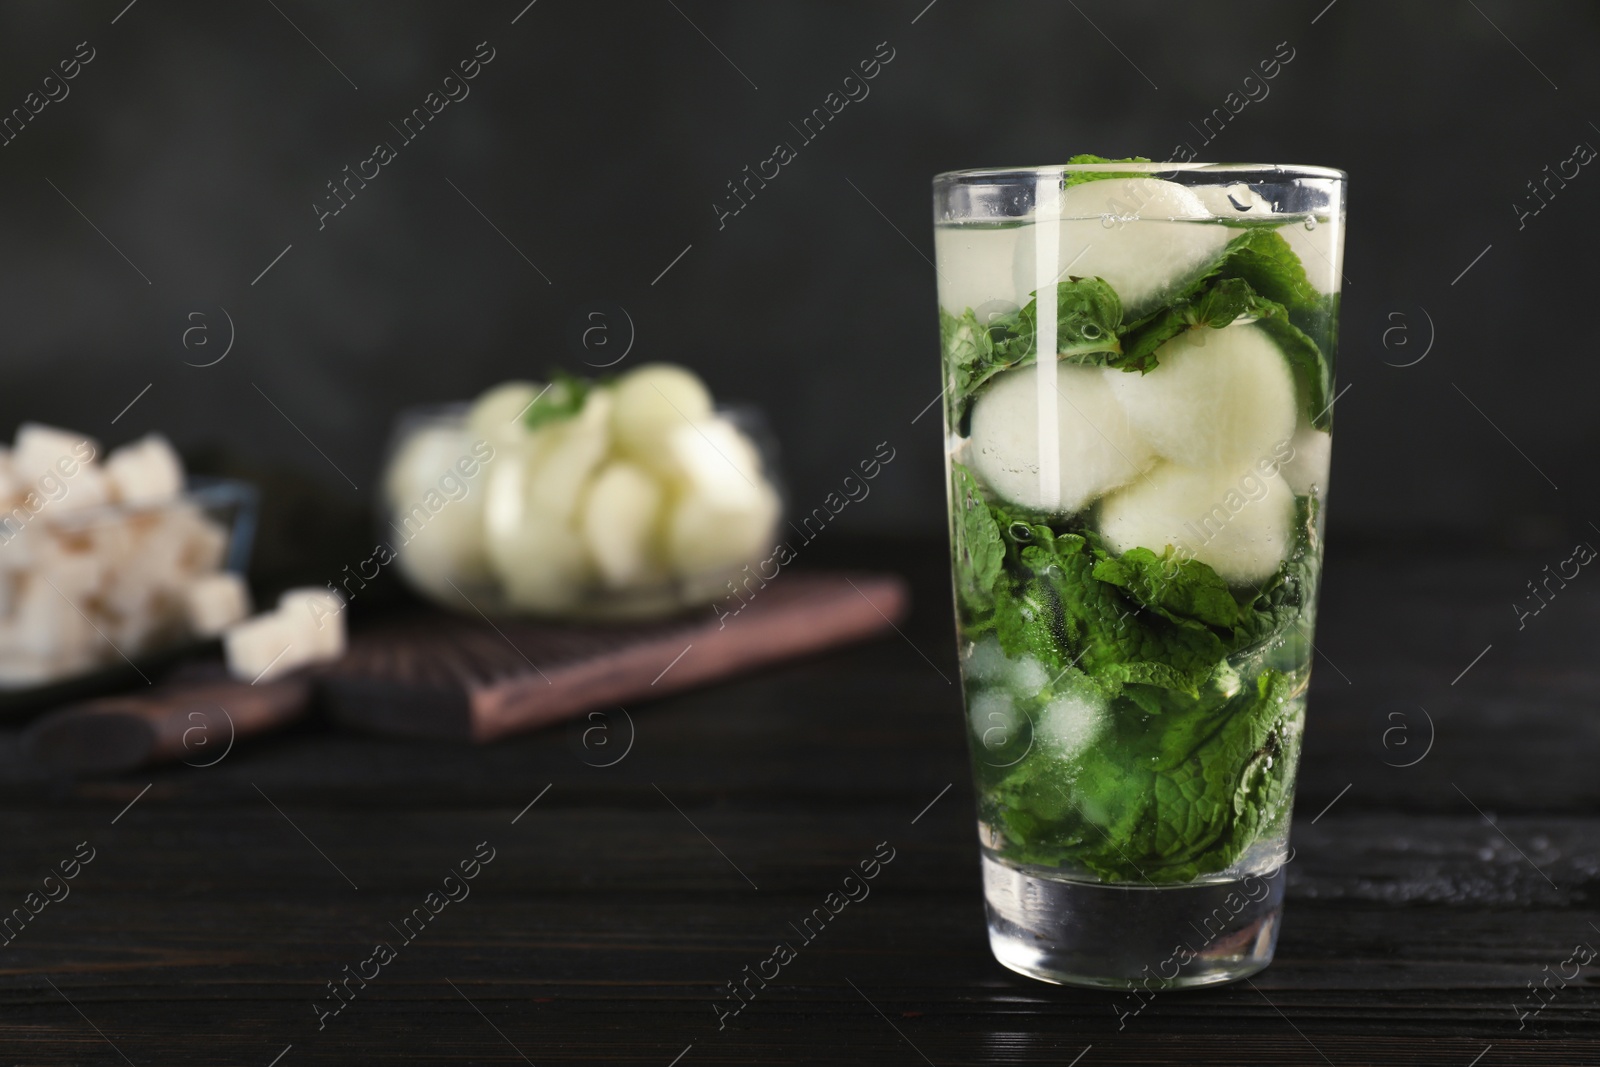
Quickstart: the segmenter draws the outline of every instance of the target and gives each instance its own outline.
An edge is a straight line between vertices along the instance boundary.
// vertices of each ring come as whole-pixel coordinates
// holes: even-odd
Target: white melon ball
[[[474,437],[470,432],[451,426],[426,427],[409,435],[389,462],[384,475],[384,493],[391,512],[402,514],[421,503],[430,490],[436,491],[440,480],[462,457],[470,457]]]
[[[619,460],[609,463],[598,473],[589,489],[583,508],[581,528],[600,579],[610,589],[624,589],[650,583],[659,576],[661,568],[654,556],[653,537],[658,525],[664,493],[658,481],[638,465]]]
[[[1067,364],[1055,364],[1055,381],[1059,467],[1059,500],[1048,500],[1040,481],[1040,440],[1038,410],[1039,367],[1033,365],[998,374],[978,397],[972,412],[968,462],[985,483],[1005,500],[1035,510],[1073,514],[1109,490],[1133,481],[1155,457],[1150,445],[1131,426],[1100,369]]]
[[[450,582],[459,587],[483,585],[492,575],[485,541],[484,518],[485,491],[474,486],[461,499],[451,500],[422,526],[415,527],[415,513],[396,517],[400,520],[411,519],[411,524],[394,526],[391,530],[399,568],[414,585],[440,598],[457,599]]]
[[[1101,502],[1098,526],[1110,549],[1118,554],[1140,546],[1160,554],[1170,545],[1181,558],[1195,559],[1212,567],[1223,580],[1236,585],[1254,585],[1273,575],[1287,556],[1292,543],[1294,496],[1280,474],[1264,475],[1250,465],[1219,473],[1167,463]]]
[[[545,389],[545,385],[532,381],[514,380],[501,383],[482,393],[473,403],[467,415],[466,426],[475,439],[481,439],[494,443],[517,439],[523,432],[522,419],[534,401]]]
[[[1163,457],[1187,466],[1215,470],[1232,470],[1272,456],[1276,447],[1292,437],[1297,419],[1297,398],[1293,375],[1279,348],[1263,330],[1252,324],[1236,324],[1219,330],[1208,327],[1188,329],[1156,350],[1158,366],[1147,374],[1110,369],[1101,372],[1131,423]]]
[[[766,481],[761,454],[752,440],[727,418],[713,416],[691,424],[680,424],[664,437],[647,465],[675,486],[696,492],[714,500],[724,500],[736,505],[749,498],[751,490]]]
[[[1195,192],[1172,181],[1146,177],[1084,181],[1062,190],[1056,256],[1042,274],[1037,264],[1038,226],[1021,231],[1015,250],[1013,269],[1017,291],[1027,293],[1070,276],[1103,278],[1121,297],[1126,319],[1132,319],[1159,305],[1167,294],[1195,276],[1218,255],[1234,232],[1217,223]]]
[[[712,410],[712,395],[699,377],[684,367],[667,363],[644,364],[621,377],[615,388],[615,404],[612,410],[613,429],[619,445],[641,458],[647,458],[672,431],[688,422],[692,423],[709,417]]]
[[[507,600],[513,607],[544,613],[560,612],[579,604],[593,576],[583,539],[566,524],[546,518],[530,518],[508,536],[491,541],[491,556]]]
[[[1253,189],[1247,183],[1239,182],[1231,185],[1203,185],[1190,188],[1208,212],[1220,219],[1231,221],[1238,220],[1248,221],[1273,220],[1273,203]]]
[[[716,494],[692,488],[676,501],[669,512],[666,530],[666,553],[674,573],[689,580],[727,569],[735,569],[755,560],[772,547],[773,532],[781,509],[777,493],[762,480],[738,493],[729,482]]]
[[[935,227],[934,242],[940,306],[959,318],[967,309],[982,310],[999,306],[1014,308],[1027,300],[1026,292],[1017,292],[1013,268],[1018,237],[1027,230],[1022,226],[968,225]]]
[[[571,525],[575,522],[581,496],[591,477],[606,457],[611,444],[610,431],[613,400],[610,389],[595,389],[589,394],[582,410],[574,417],[540,427],[545,441],[535,463],[531,464],[527,488],[529,509],[532,514]]]
[[[1331,434],[1303,423],[1298,429],[1291,443],[1293,450],[1292,457],[1282,464],[1280,473],[1293,492],[1298,495],[1310,495],[1314,492],[1324,496],[1328,488],[1331,453]]]
[[[502,451],[490,469],[485,491],[484,514],[485,548],[491,566],[512,606],[553,613],[576,604],[581,597],[590,578],[590,564],[581,538],[569,520],[539,512],[533,504],[530,489],[543,460],[555,449],[555,427],[533,434],[523,447]]]

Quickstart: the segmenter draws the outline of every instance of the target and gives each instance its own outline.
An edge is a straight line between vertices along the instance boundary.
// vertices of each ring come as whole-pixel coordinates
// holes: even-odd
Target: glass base
[[[1019,973],[1050,983],[1120,989],[1172,989],[1222,984],[1258,973],[1271,962],[1277,941],[1285,881],[1282,867],[1236,880],[1155,888],[1073,881],[1042,876],[1039,868],[1014,867],[985,852],[982,859],[991,948],[998,962]]]

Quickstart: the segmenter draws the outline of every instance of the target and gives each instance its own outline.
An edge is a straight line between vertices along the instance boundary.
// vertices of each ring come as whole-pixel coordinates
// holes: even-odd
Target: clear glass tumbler
[[[1270,963],[1279,927],[1294,779],[1302,738],[1327,486],[1346,175],[1320,167],[1148,163],[1140,161],[945,173],[933,181],[951,529],[959,649],[979,808],[978,822],[992,952],[1008,968],[1047,981],[1118,988],[1202,986],[1243,978]]]

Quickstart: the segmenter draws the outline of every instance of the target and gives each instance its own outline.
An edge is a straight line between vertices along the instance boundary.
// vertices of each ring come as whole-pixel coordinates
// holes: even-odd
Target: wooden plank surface
[[[1600,968],[1587,967],[1521,1027],[1515,1005],[1581,941],[1600,946],[1600,732],[1590,640],[1600,595],[1573,585],[1544,633],[1518,633],[1502,602],[1520,586],[1526,563],[1469,556],[1421,569],[1412,558],[1336,558],[1329,568],[1279,958],[1250,985],[1160,995],[1133,1016],[1123,995],[1042,986],[1001,969],[987,953],[941,553],[890,545],[882,555],[911,565],[915,606],[902,634],[630,709],[604,722],[605,745],[566,725],[484,746],[350,735],[313,720],[244,746],[212,768],[169,767],[86,783],[55,778],[22,760],[16,728],[0,735],[0,909],[16,908],[83,841],[96,850],[61,900],[45,905],[0,951],[0,1063],[30,1064],[272,1064],[430,1063],[761,1064],[1152,1064],[1579,1064],[1600,1062]],[[882,841],[896,850],[866,899],[850,905],[723,1030],[713,1002]],[[406,943],[395,928],[485,841],[495,858]],[[362,965],[380,940],[398,952],[339,1014],[325,1017],[328,984]],[[1390,711],[1428,708],[1436,742],[1420,763],[1394,743]],[[1488,644],[1494,648],[1452,687],[1451,680]]]

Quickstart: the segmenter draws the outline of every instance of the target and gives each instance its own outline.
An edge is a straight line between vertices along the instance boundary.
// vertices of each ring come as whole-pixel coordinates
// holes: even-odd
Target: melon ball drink
[[[1152,989],[1216,984],[1249,975],[1270,963],[1279,927],[1294,777],[1302,740],[1328,473],[1345,175],[1323,168],[1152,163],[1079,157],[1061,168],[946,173],[935,180],[935,217],[955,599],[992,951],[1006,967],[1052,982]]]

